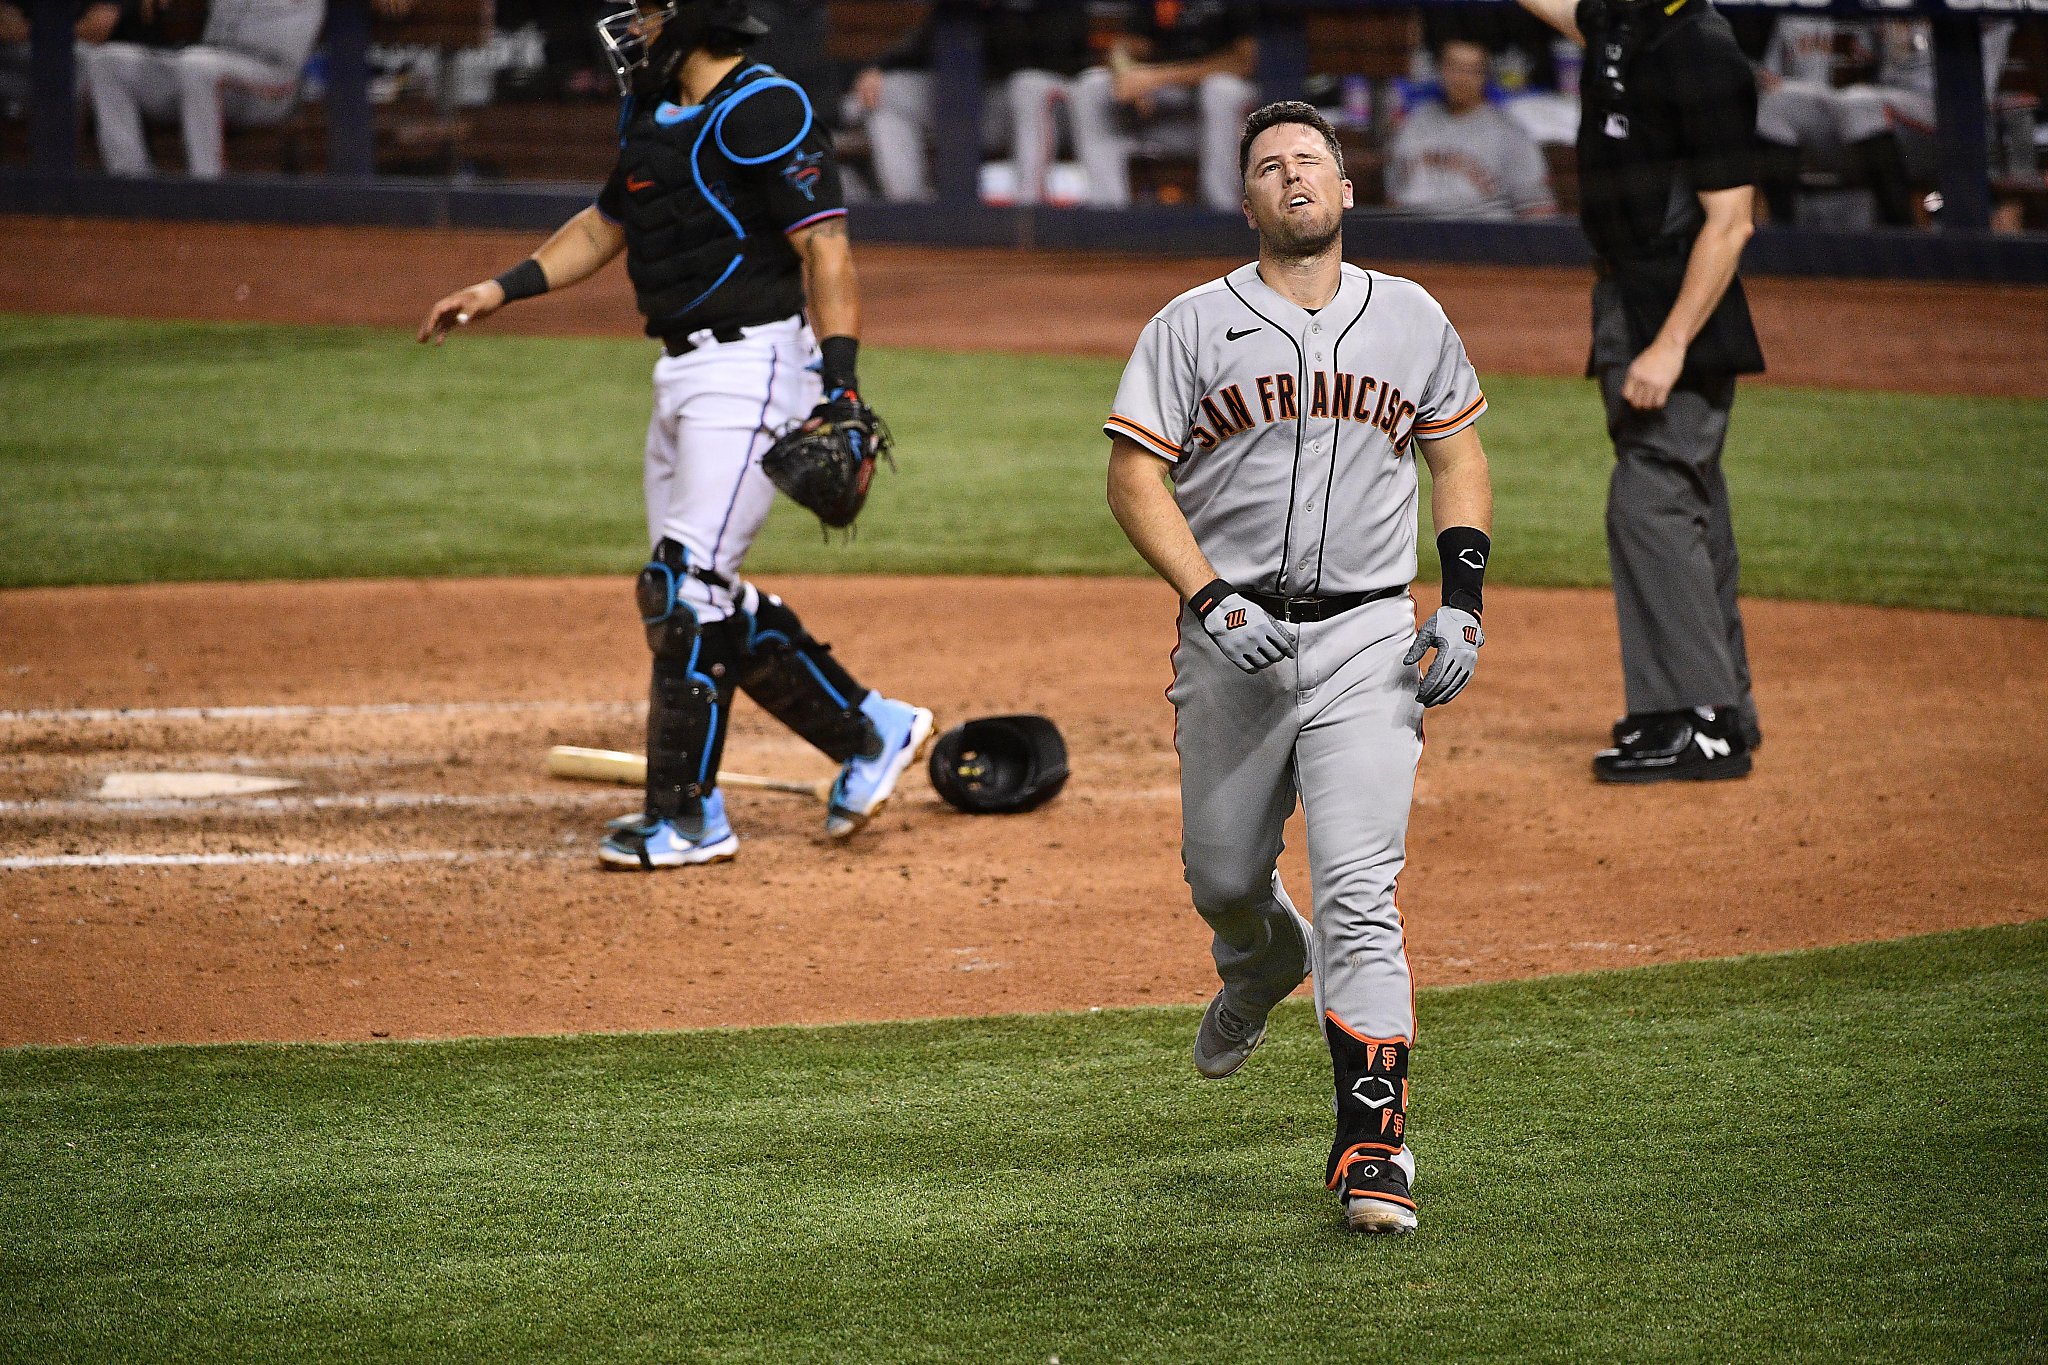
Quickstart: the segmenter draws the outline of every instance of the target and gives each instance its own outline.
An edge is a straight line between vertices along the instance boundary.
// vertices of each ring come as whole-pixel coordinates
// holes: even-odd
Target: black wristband
[[[844,390],[857,390],[856,367],[858,340],[852,336],[835,335],[824,338],[820,343],[821,360],[820,375],[825,392],[829,396]]]
[[[1238,591],[1231,583],[1219,577],[1206,584],[1188,599],[1188,605],[1198,619],[1205,618],[1222,600]]]
[[[544,271],[536,259],[529,257],[494,278],[503,291],[507,303],[546,293],[550,287]]]
[[[1436,542],[1442,569],[1443,603],[1480,617],[1482,611],[1484,571],[1490,554],[1490,539],[1486,533],[1469,526],[1453,526],[1440,533]]]

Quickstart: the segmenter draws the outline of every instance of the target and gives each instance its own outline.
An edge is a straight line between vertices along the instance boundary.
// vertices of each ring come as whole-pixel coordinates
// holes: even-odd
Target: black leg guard
[[[1342,1187],[1355,1165],[1393,1157],[1404,1146],[1409,1044],[1405,1039],[1368,1040],[1357,1036],[1326,1015],[1323,1027],[1333,1060],[1336,1100],[1336,1133],[1325,1174],[1330,1188]]]
[[[738,617],[746,631],[738,673],[739,686],[761,707],[837,763],[880,752],[880,736],[859,706],[870,690],[856,682],[833,657],[828,646],[810,636],[795,613],[781,599],[762,592],[755,615]]]
[[[1852,149],[1872,195],[1879,220],[1888,225],[1905,226],[1913,223],[1910,184],[1898,139],[1893,133],[1882,133],[1854,144]]]
[[[653,659],[648,723],[645,810],[648,820],[695,820],[701,812],[701,800],[715,785],[733,691],[741,627],[732,619],[701,625],[675,591],[684,556],[680,546],[664,539],[636,583],[636,594]]]

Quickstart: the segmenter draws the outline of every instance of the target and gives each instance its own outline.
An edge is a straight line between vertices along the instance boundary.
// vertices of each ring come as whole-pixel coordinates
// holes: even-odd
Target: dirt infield
[[[0,309],[414,327],[434,299],[457,286],[493,274],[534,247],[537,233],[301,228],[8,218],[8,269],[0,274]],[[1757,279],[1748,283],[1771,372],[1764,382],[1827,387],[2048,397],[2048,367],[2040,364],[2041,338],[2048,333],[2048,288],[1868,281]],[[1237,260],[1142,258],[866,245],[859,250],[867,338],[881,345],[1125,355],[1142,325],[1169,297],[1238,264]],[[1420,280],[1443,302],[1481,373],[1579,374],[1587,351],[1589,274],[1570,270],[1364,262]],[[488,324],[521,333],[629,335],[637,330],[625,274],[615,268],[573,291],[525,303]]]
[[[745,846],[734,864],[650,877],[601,873],[591,853],[601,819],[636,805],[635,793],[546,778],[539,762],[553,742],[637,748],[645,663],[618,580],[584,579],[78,589],[0,593],[0,744],[0,1043],[440,1036],[911,1017],[1201,1000],[1213,987],[1205,940],[1178,876],[1176,779],[1165,683],[1172,598],[1146,581],[823,579],[775,581],[866,676],[929,702],[944,719],[1025,707],[1057,716],[1074,748],[1073,784],[1045,811],[1006,819],[953,814],[918,775],[876,825],[845,846],[821,839],[821,810],[807,798],[734,790],[728,796]],[[2048,623],[1758,601],[1749,611],[1768,741],[1752,779],[1703,787],[1612,789],[1591,782],[1585,760],[1615,708],[1611,607],[1597,591],[1493,592],[1485,667],[1464,699],[1431,716],[1402,896],[1418,980],[1430,985],[1880,937],[2037,917],[2048,881],[2048,847],[2023,834],[2048,806]],[[107,772],[170,768],[280,776],[305,785],[271,797],[128,805],[91,799]],[[727,766],[792,777],[828,772],[821,759],[742,708]],[[1085,615],[1125,631],[1113,648],[1043,652]],[[139,856],[217,859],[216,865],[76,866]],[[185,716],[166,707],[341,708]],[[1285,865],[1305,891],[1298,826]]]
[[[1076,778],[1058,802],[1026,818],[975,819],[951,813],[917,776],[883,818],[848,846],[819,838],[821,811],[803,798],[736,790],[729,797],[745,846],[735,864],[655,877],[601,874],[591,857],[597,826],[636,796],[543,777],[540,756],[554,742],[638,749],[645,662],[622,579],[155,586],[0,594],[0,1044],[443,1036],[829,1021],[1199,1001],[1214,987],[1203,934],[1178,875],[1176,777],[1165,685],[1173,603],[1152,581],[823,579],[777,581],[865,678],[935,706],[943,721],[1015,708],[1049,712],[1070,736]],[[1618,659],[1605,593],[1497,590],[1489,595],[1489,647],[1476,685],[1430,721],[1402,895],[1418,981],[1430,985],[1828,943],[2038,917],[2048,885],[2048,847],[2036,836],[2048,798],[2048,623],[1764,601],[1747,607],[1768,743],[1751,780],[1682,789],[1597,787],[1585,762],[1618,706]],[[532,239],[512,234],[267,229],[12,219],[0,309],[409,325],[442,287],[497,270]],[[2036,344],[2048,322],[2048,291],[1763,282],[1758,309],[1778,381],[1982,393],[2048,394]],[[862,249],[871,337],[884,343],[1122,353],[1149,311],[1219,263]],[[1583,280],[1569,272],[1423,268],[1485,370],[1574,373],[1584,344]],[[163,768],[278,776],[301,785],[269,796],[120,803],[95,798],[107,774]],[[624,333],[631,308],[617,275],[514,311],[504,325],[524,331]],[[822,774],[824,762],[743,708],[727,765],[790,777]],[[1298,824],[1284,867],[1305,892]]]

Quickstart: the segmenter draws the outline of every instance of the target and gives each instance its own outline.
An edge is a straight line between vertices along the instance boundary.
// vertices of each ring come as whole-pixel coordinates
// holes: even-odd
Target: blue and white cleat
[[[740,843],[727,821],[721,792],[714,792],[704,799],[698,831],[692,836],[672,820],[647,821],[643,818],[612,821],[598,851],[600,862],[608,868],[645,871],[710,863],[735,857]]]
[[[831,838],[847,838],[858,830],[886,805],[903,773],[920,757],[930,741],[934,719],[931,711],[887,698],[872,690],[861,704],[861,710],[875,726],[882,739],[882,751],[874,758],[856,757],[845,765],[831,792],[825,830]]]

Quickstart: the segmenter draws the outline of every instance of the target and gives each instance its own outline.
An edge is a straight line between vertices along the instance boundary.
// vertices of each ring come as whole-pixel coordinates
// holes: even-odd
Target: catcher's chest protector
[[[767,96],[785,99],[794,86],[763,65],[737,71],[702,105],[687,107],[638,100],[624,127],[617,175],[626,193],[608,202],[627,238],[627,268],[650,335],[668,335],[679,330],[767,322],[799,313],[803,306],[800,261],[766,204],[753,194],[723,135],[729,119],[743,101]],[[813,133],[805,104],[803,136]]]

